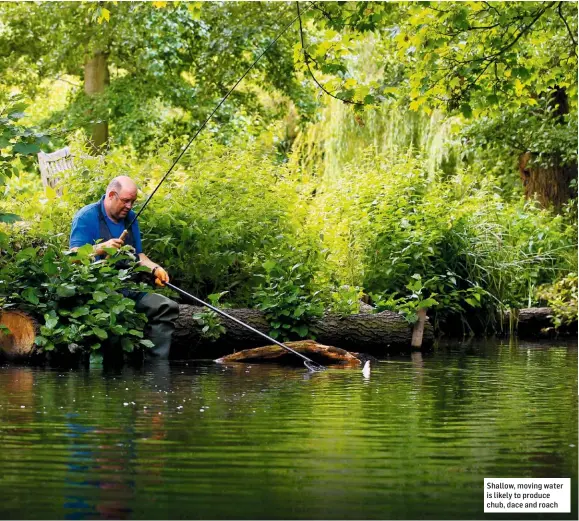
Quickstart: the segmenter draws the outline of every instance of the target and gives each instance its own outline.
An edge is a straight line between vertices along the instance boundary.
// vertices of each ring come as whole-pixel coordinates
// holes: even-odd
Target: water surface
[[[548,345],[485,345],[441,347],[429,354],[385,359],[373,366],[369,379],[359,370],[334,370],[310,375],[306,369],[256,365],[221,366],[208,362],[178,362],[159,367],[110,372],[97,367],[68,371],[0,365],[0,519],[477,519],[502,517],[483,513],[483,478],[488,477],[572,477],[572,514],[552,514],[555,519],[577,519],[577,348],[555,343]]]

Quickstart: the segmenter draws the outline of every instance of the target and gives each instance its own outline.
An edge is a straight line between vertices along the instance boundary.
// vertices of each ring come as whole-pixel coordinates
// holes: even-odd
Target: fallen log
[[[360,314],[343,316],[335,314],[327,314],[312,323],[312,327],[316,341],[324,345],[333,346],[343,349],[361,351],[376,355],[381,355],[392,351],[409,350],[412,334],[412,328],[400,314],[388,311],[375,314]],[[216,358],[243,349],[268,345],[267,340],[226,318],[220,318],[225,329],[225,333],[214,341],[205,340],[201,334],[201,329],[192,316],[206,310],[201,307],[180,304],[180,313],[173,336],[172,352],[175,357]],[[227,314],[267,334],[270,329],[264,314],[260,310],[242,309],[226,309]],[[423,347],[432,345],[434,338],[433,330],[430,324],[425,323]]]
[[[39,329],[37,321],[29,314],[19,310],[0,310],[0,353],[6,358],[10,360],[15,360],[27,358],[34,354],[35,348],[34,341]]]
[[[322,345],[312,340],[304,340],[306,341],[287,342],[285,345],[306,356],[314,361],[327,367],[351,368],[356,367],[361,367],[364,360],[362,356],[359,357],[354,354],[342,349],[331,346]],[[293,366],[303,366],[303,360],[295,355],[274,344],[245,350],[219,358],[215,362],[224,364],[231,363],[274,363]]]
[[[552,309],[548,307],[537,307],[535,308],[524,308],[515,312],[511,320],[510,312],[506,312],[504,316],[496,315],[482,315],[474,311],[458,316],[447,317],[443,320],[439,320],[439,333],[450,338],[456,338],[472,336],[480,337],[493,335],[504,336],[514,336],[523,339],[552,338],[558,336],[577,336],[578,322],[562,326],[556,331],[553,326]]]
[[[527,308],[519,310],[515,318],[513,334],[521,338],[552,337],[558,334],[568,335],[569,334],[577,335],[577,322],[560,327],[558,331],[554,330],[552,318],[552,309],[548,307],[542,307],[538,308]],[[506,334],[509,334],[509,313],[506,313],[505,323]]]
[[[393,352],[410,350],[413,328],[397,313],[385,311],[377,314],[364,313],[346,316],[327,314],[313,323],[316,339],[320,344],[350,351],[362,351],[378,356]],[[202,337],[202,328],[192,315],[208,310],[201,307],[180,304],[180,312],[173,338],[172,356],[179,358],[218,358],[239,350],[267,345],[268,341],[230,320],[221,318],[225,333],[214,342]],[[37,353],[34,342],[38,329],[38,323],[31,315],[19,310],[7,309],[0,312],[0,357],[10,359],[29,358]],[[539,338],[553,335],[550,308],[528,308],[519,311],[514,331],[520,338]],[[263,313],[258,310],[244,309],[227,309],[227,313],[267,334],[270,329]],[[449,337],[456,337],[468,332],[457,322],[444,324],[443,330]],[[424,327],[423,347],[430,347],[434,341],[433,327],[427,322]],[[562,329],[561,333],[577,334],[577,322]],[[504,321],[504,331],[508,334],[508,316]],[[469,330],[481,336],[485,331]]]

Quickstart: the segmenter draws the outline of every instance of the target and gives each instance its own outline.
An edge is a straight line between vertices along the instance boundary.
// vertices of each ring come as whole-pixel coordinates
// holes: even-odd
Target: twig
[[[562,3],[561,1],[558,5],[558,13],[560,17],[563,21],[568,31],[570,37],[573,43],[573,52],[577,57],[576,46],[577,48],[577,43],[569,26],[567,22],[562,13]]]
[[[304,59],[309,73],[313,80],[323,92],[333,98],[341,101],[345,103],[361,106],[365,106],[365,104],[360,102],[349,100],[343,99],[338,97],[331,93],[322,85],[319,82],[314,76],[309,64],[310,56],[305,49],[303,31],[302,23],[299,5],[299,1],[296,1],[299,23],[300,35],[302,50],[304,54]]]

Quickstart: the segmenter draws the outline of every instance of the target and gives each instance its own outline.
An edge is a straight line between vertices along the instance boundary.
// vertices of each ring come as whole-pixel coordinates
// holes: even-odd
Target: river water
[[[369,378],[359,370],[333,370],[311,374],[304,368],[250,365],[222,366],[205,361],[174,362],[164,366],[106,372],[101,366],[78,371],[0,365],[0,519],[450,519],[518,518],[514,515],[483,514],[483,478],[488,477],[572,477],[572,513],[550,515],[557,519],[577,519],[578,365],[576,345],[550,344],[482,344],[441,346],[431,353],[387,358],[372,366]],[[527,514],[517,516],[529,520],[539,516]]]

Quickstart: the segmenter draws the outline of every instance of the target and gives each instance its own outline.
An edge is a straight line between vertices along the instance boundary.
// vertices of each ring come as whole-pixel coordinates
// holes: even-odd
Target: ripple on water
[[[457,346],[428,355],[385,360],[372,366],[369,378],[359,370],[333,370],[309,375],[304,369],[254,365],[240,369],[205,363],[174,364],[143,371],[127,368],[115,374],[92,371],[61,371],[0,366],[0,465],[5,486],[0,489],[0,516],[6,518],[234,518],[238,519],[317,518],[482,518],[482,478],[491,476],[516,477],[572,477],[577,485],[577,350],[552,347],[513,348],[497,345],[465,350]]]

